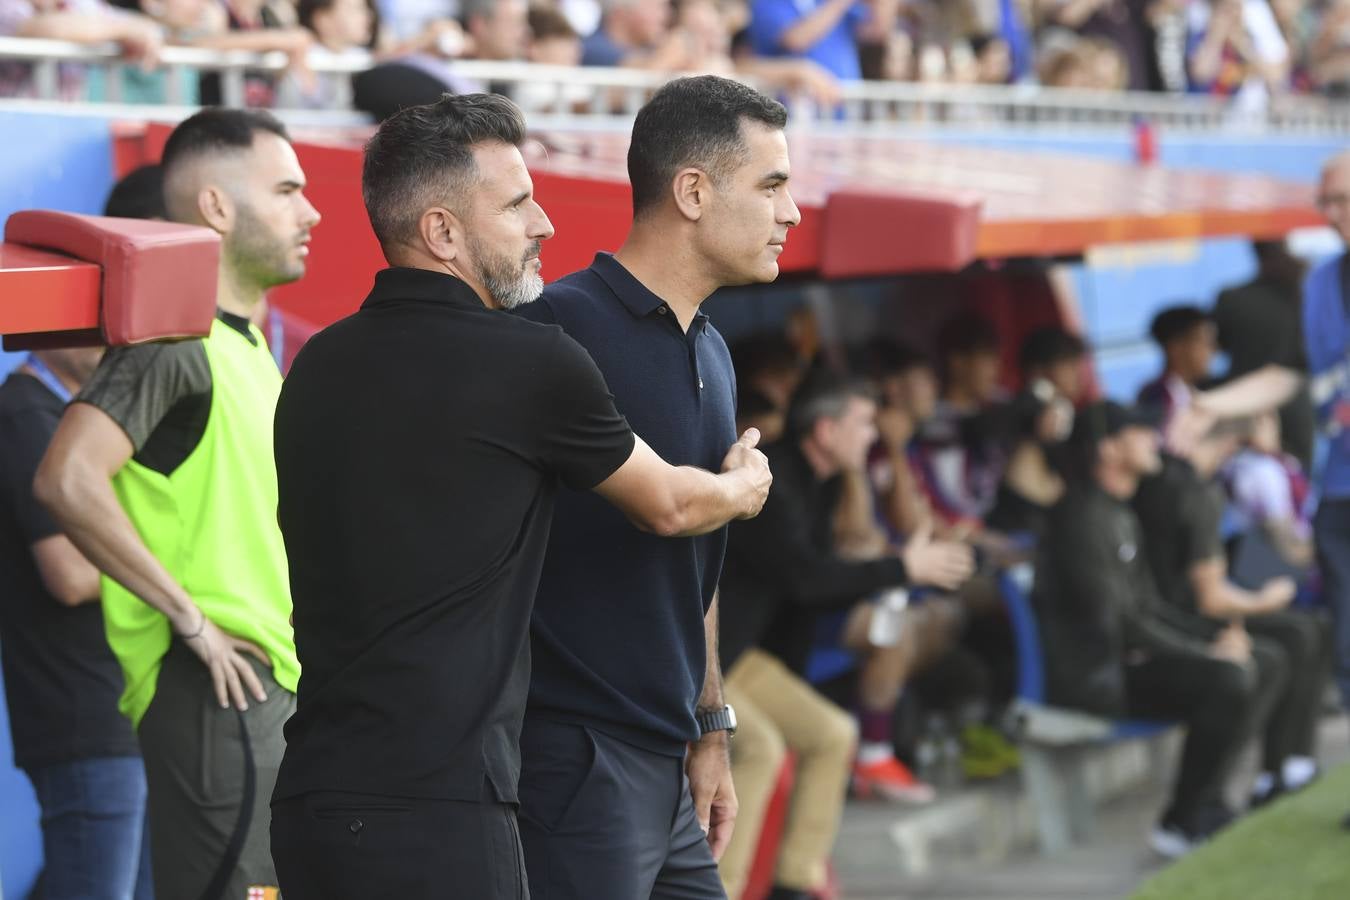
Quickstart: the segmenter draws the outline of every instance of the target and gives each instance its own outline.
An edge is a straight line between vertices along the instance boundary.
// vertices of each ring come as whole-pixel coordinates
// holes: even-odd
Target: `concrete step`
[[[923,877],[945,862],[977,862],[984,865],[996,864],[1035,844],[1035,818],[1019,777],[1014,773],[992,782],[973,783],[940,791],[937,802],[923,808],[907,808],[873,802],[851,802],[845,817],[835,855],[841,870],[866,861],[871,865],[888,859],[897,877]],[[1087,762],[1088,793],[1096,806],[1140,790],[1158,791],[1160,781],[1173,771],[1181,736],[1175,731],[1145,739],[1114,743],[1094,748]]]

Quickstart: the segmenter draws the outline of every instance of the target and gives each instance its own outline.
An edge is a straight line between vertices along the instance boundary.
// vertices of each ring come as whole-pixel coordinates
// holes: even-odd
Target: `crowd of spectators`
[[[807,885],[838,820],[818,806],[843,776],[837,754],[854,739],[828,712],[852,711],[858,740],[850,778],[854,794],[914,804],[932,801],[951,771],[933,763],[932,741],[956,743],[956,770],[971,779],[1000,774],[1018,763],[999,712],[1013,695],[1015,644],[1000,596],[999,572],[1030,566],[1050,704],[1100,716],[1182,722],[1188,734],[1171,800],[1150,839],[1155,851],[1181,856],[1241,814],[1229,805],[1234,761],[1250,740],[1259,747],[1259,775],[1245,790],[1255,807],[1316,777],[1315,729],[1330,676],[1330,631],[1316,591],[1304,461],[1314,436],[1299,375],[1298,264],[1281,245],[1260,244],[1258,277],[1222,293],[1213,309],[1181,304],[1161,311],[1151,325],[1164,365],[1131,406],[1096,399],[1088,344],[1058,326],[1034,331],[1010,355],[995,324],[970,313],[951,316],[931,349],[879,338],[826,360],[810,343],[769,332],[735,341],[741,425],[761,428],[777,480],[759,518],[732,526],[722,589],[723,664],[752,738],[733,758],[749,834],[763,812],[772,773],[787,748],[806,766],[797,790],[814,804],[811,818],[799,816],[795,797],[784,840],[799,855],[780,866],[780,881]],[[727,878],[738,887],[742,848],[732,847]],[[1220,347],[1229,354],[1229,371],[1215,378]]]
[[[291,62],[282,77],[250,77],[246,104],[333,107],[344,94],[310,69],[315,57],[370,53],[374,68],[355,77],[356,106],[381,116],[390,103],[420,102],[441,92],[484,88],[455,74],[451,61],[465,59],[640,68],[665,72],[740,73],[771,89],[828,106],[838,101],[840,83],[864,79],[960,85],[1039,84],[1050,87],[1208,94],[1259,106],[1276,95],[1317,93],[1338,97],[1350,91],[1350,4],[1343,0],[629,0],[0,0],[0,35],[120,45],[127,63],[115,72],[124,102],[166,102],[169,77],[184,79],[171,94],[182,103],[220,102],[219,76],[169,72],[157,65],[163,45],[283,52]],[[62,70],[61,91],[65,99],[104,99],[111,95],[105,77],[68,65]],[[32,76],[26,63],[0,63],[0,97],[32,93]],[[551,88],[546,92],[521,91],[526,108],[566,108],[575,98]]]

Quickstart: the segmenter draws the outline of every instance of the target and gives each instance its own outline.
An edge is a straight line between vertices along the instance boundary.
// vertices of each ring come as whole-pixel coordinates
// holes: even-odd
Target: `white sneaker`
[[[1198,845],[1199,841],[1176,825],[1159,825],[1150,833],[1149,844],[1153,851],[1161,856],[1170,860],[1176,860],[1186,855]]]

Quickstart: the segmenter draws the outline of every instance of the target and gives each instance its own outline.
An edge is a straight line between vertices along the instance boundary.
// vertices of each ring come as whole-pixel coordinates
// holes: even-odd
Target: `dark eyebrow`
[[[512,198],[504,207],[509,209],[516,206],[523,202],[524,200],[529,198],[531,192],[527,191],[523,191]]]
[[[786,183],[789,179],[789,174],[782,171],[775,171],[766,175],[762,178],[761,183],[766,184],[779,184]]]
[[[280,182],[275,186],[279,190],[303,190],[305,186],[304,183],[288,179]]]

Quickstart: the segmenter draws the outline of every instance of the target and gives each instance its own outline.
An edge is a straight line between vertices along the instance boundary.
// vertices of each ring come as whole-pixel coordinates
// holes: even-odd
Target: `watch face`
[[[730,705],[726,705],[725,710],[728,721],[728,731],[734,734],[738,726],[738,722],[734,708]]]

